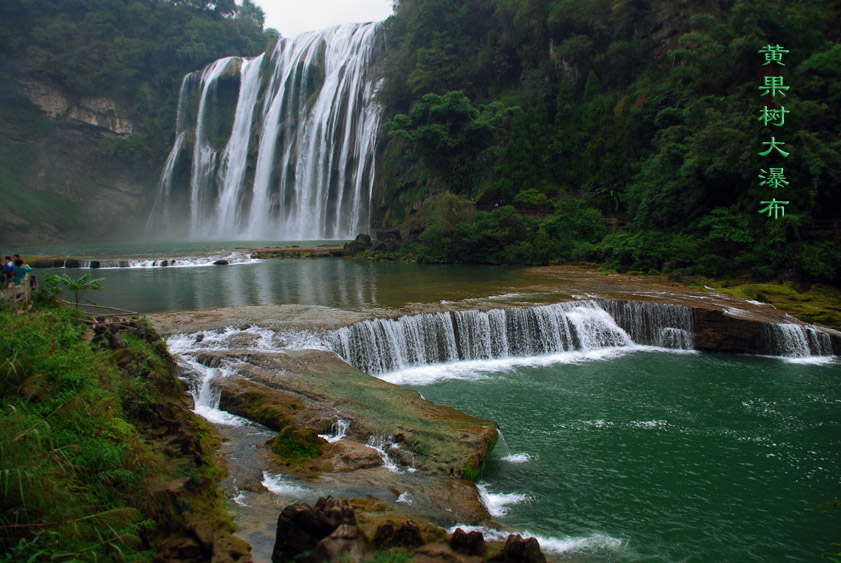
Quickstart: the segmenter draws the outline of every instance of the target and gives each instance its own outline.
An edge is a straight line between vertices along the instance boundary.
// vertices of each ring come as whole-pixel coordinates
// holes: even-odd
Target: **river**
[[[479,480],[487,504],[498,521],[538,536],[548,553],[572,554],[585,561],[703,561],[816,560],[841,540],[841,509],[817,509],[841,496],[841,365],[837,359],[790,359],[702,353],[635,346],[592,353],[426,366],[377,376],[418,390],[426,398],[500,423],[502,438]],[[431,266],[327,259],[244,261],[227,266],[140,267],[92,271],[94,277],[106,277],[105,290],[88,295],[96,301],[142,312],[194,310],[245,305],[298,304],[360,310],[417,303],[465,300],[507,294],[536,281],[516,268]],[[71,255],[137,257],[194,256],[199,248],[134,249],[80,250]],[[61,270],[76,277],[91,270]],[[54,248],[40,253],[68,254]],[[201,249],[221,248],[218,242]]]

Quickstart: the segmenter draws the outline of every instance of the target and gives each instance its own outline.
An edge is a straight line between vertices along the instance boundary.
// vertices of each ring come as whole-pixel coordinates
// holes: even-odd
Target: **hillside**
[[[0,4],[0,196],[3,206],[0,223],[1,240],[20,245],[93,238],[133,233],[141,226],[172,139],[179,85],[184,75],[220,57],[235,54],[258,55],[277,34],[263,31],[263,11],[247,0],[241,8],[230,2],[115,0],[101,2],[13,0]]]
[[[534,263],[597,261],[621,270],[686,272],[714,276],[742,275],[837,282],[841,264],[837,246],[841,191],[834,171],[841,163],[838,83],[841,55],[838,3],[832,2],[712,2],[520,0],[449,2],[442,0],[401,0],[397,15],[388,21],[383,99],[391,112],[380,208],[385,225],[402,225],[403,233],[422,233],[403,250],[415,259],[444,262]],[[767,44],[785,50],[784,60],[769,62],[760,52]],[[785,152],[760,156],[772,135],[785,143]],[[760,88],[769,78],[790,86],[773,97]],[[771,198],[789,203],[773,217],[760,211]],[[787,184],[763,184],[774,170],[782,171]],[[762,121],[762,114],[776,110],[777,119]]]

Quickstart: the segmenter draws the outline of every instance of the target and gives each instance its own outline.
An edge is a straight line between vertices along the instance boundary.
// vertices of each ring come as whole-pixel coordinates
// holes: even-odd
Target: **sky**
[[[392,0],[252,0],[263,9],[266,15],[265,28],[275,28],[285,37],[293,37],[303,32],[330,27],[338,24],[382,21],[392,14]]]

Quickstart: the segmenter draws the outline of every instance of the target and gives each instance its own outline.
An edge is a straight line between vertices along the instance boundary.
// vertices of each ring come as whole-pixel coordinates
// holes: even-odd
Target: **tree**
[[[64,273],[53,277],[68,290],[73,292],[75,296],[75,316],[77,324],[79,320],[79,308],[81,296],[90,291],[102,290],[105,288],[100,284],[107,278],[90,279],[91,274],[85,274],[78,279],[74,279]]]
[[[492,104],[477,110],[463,92],[455,91],[444,95],[428,94],[406,114],[398,114],[385,125],[391,136],[405,139],[431,172],[448,185],[457,193],[470,194],[477,173],[483,166],[483,154],[494,142],[496,125],[502,113],[501,104]]]

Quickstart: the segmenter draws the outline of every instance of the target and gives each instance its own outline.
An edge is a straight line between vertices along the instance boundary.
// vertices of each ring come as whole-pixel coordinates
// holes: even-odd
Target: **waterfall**
[[[627,332],[635,343],[639,344],[681,349],[693,349],[694,320],[692,308],[680,305],[631,301],[599,300],[599,305],[607,311],[621,328]]]
[[[825,332],[821,331],[810,325],[802,325],[791,323],[764,323],[762,327],[762,337],[767,351],[772,355],[789,357],[828,356],[833,355],[832,345],[830,336]]]
[[[186,77],[181,84],[175,140],[163,170],[147,229],[152,234],[182,235],[195,239],[237,238],[242,239],[301,240],[348,239],[370,230],[371,198],[375,167],[375,148],[382,108],[374,101],[376,85],[371,69],[380,48],[379,23],[345,25],[279,40],[273,49],[255,58],[225,57]]]
[[[334,331],[326,338],[332,349],[350,364],[368,373],[377,374],[420,365],[479,359],[534,356],[577,350],[587,351],[599,348],[632,345],[633,341],[595,301],[581,301],[527,308],[498,309],[487,311],[464,311],[403,316],[397,319],[377,319],[364,321]]]

